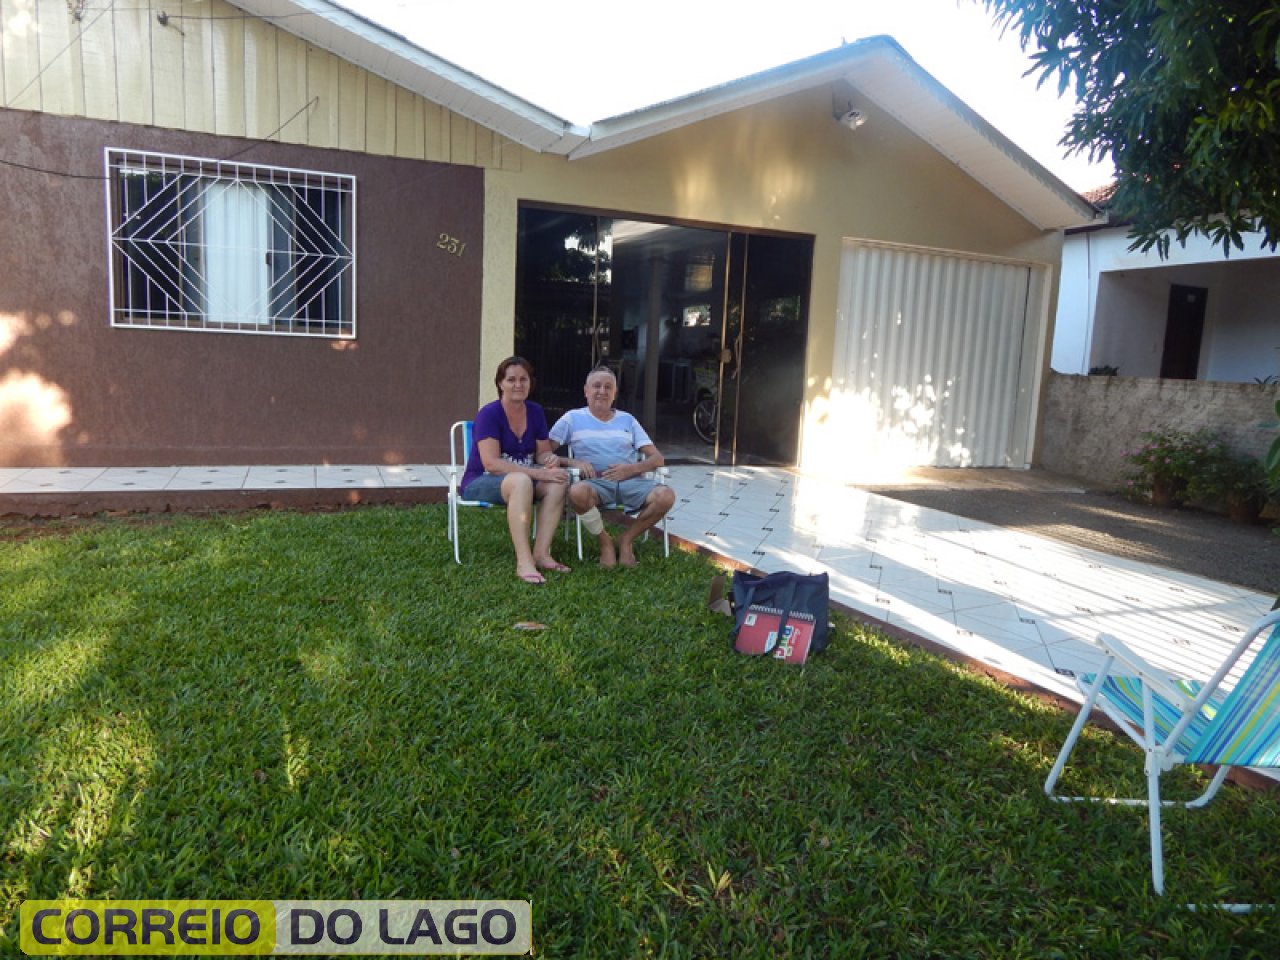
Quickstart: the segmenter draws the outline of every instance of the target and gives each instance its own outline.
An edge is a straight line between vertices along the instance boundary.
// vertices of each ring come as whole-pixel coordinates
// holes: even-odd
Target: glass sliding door
[[[637,415],[669,458],[726,463],[794,463],[803,389],[810,239],[758,235],[600,215],[521,208],[517,272],[516,351],[533,361],[539,378],[536,396],[552,416],[583,403],[582,384],[589,368],[603,362],[614,370],[619,382],[618,406]]]
[[[582,383],[598,357],[596,317],[608,314],[610,262],[610,240],[594,215],[532,209],[520,211],[517,270],[517,305],[515,323],[515,351],[533,362],[537,383],[533,398],[545,407],[552,418],[566,410],[583,405]]]
[[[698,396],[699,373],[718,359],[727,236],[726,232],[616,219],[611,224],[615,269],[609,298],[608,337],[602,339],[603,358],[619,373],[619,406],[636,414],[656,438],[683,448],[698,442],[691,415]]]
[[[807,340],[807,308],[812,252],[812,239],[754,235],[745,238],[745,270],[736,376],[737,415],[734,431],[736,452],[733,463],[795,463],[804,396],[805,355]]]

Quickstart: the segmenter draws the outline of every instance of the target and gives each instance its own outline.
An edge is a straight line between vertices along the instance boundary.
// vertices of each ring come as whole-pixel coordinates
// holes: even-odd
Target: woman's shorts
[[[499,505],[506,504],[500,489],[505,475],[483,473],[471,481],[461,492],[463,499]],[[548,481],[534,481],[535,496],[537,496],[537,490]]]
[[[476,477],[461,490],[462,499],[500,505],[506,504],[501,492],[502,476],[497,474],[483,473]]]

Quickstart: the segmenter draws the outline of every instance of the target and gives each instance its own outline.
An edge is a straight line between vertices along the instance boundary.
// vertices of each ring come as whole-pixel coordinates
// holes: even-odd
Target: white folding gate
[[[1043,336],[1043,270],[1024,263],[980,259],[946,252],[845,240],[842,260],[833,374],[833,401],[855,435],[844,438],[860,446],[860,455],[899,465],[1024,467],[1029,463]]]

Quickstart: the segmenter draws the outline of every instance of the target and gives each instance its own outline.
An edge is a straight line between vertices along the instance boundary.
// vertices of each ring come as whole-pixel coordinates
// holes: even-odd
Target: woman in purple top
[[[537,467],[538,456],[554,449],[543,408],[527,399],[533,386],[532,367],[526,359],[512,356],[499,364],[495,378],[499,399],[482,407],[474,418],[472,446],[460,488],[463,498],[507,505],[508,525],[516,556],[517,577],[531,584],[546,583],[542,570],[569,571],[551,556],[551,546],[562,515],[569,477],[565,469]],[[537,534],[531,549],[529,541],[533,502],[539,502]]]

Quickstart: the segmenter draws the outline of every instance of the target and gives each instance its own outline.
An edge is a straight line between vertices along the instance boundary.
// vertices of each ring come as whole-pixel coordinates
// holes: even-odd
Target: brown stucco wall
[[[0,165],[0,466],[446,462],[449,423],[474,413],[479,380],[483,199],[483,172],[475,168],[262,142],[245,140],[0,109],[0,139],[5,160],[80,175],[79,180]],[[111,328],[109,321],[102,148],[108,146],[217,158],[347,174],[357,177],[357,338],[353,341],[260,335]],[[463,256],[453,256],[435,246],[441,233],[467,242]]]
[[[1082,478],[1104,487],[1120,489],[1131,470],[1123,454],[1138,447],[1144,431],[1166,427],[1184,430],[1207,428],[1219,431],[1230,445],[1241,452],[1261,458],[1280,429],[1273,406],[1280,397],[1280,385],[1267,384],[1050,374],[1046,385],[1038,466],[1056,472]]]

